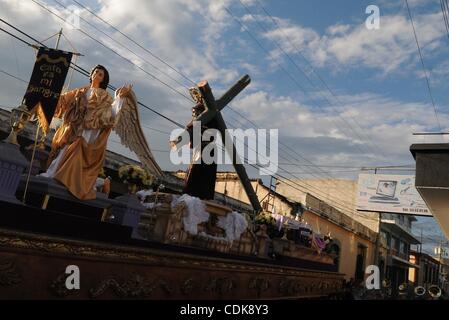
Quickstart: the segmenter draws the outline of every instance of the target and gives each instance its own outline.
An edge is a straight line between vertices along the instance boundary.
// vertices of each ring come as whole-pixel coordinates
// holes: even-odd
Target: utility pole
[[[441,265],[442,257],[442,251],[443,253],[442,245],[443,241],[441,240],[440,239],[439,252],[439,263],[438,280],[438,285],[443,284],[441,283],[440,283],[442,268],[442,263]]]
[[[381,228],[382,218],[382,214],[380,211],[378,214],[378,222],[379,220],[378,227],[378,233],[376,238],[375,255],[375,265],[379,266],[380,258],[380,246]],[[374,173],[377,174],[377,173],[378,167],[374,168]],[[381,275],[383,272],[383,270],[381,270]]]
[[[420,262],[421,264],[422,251],[423,235],[423,228],[421,227],[420,229],[421,233],[419,249],[419,256],[417,260],[418,265],[421,266]],[[418,279],[420,279],[419,273],[423,274],[422,273],[421,267],[418,272]]]

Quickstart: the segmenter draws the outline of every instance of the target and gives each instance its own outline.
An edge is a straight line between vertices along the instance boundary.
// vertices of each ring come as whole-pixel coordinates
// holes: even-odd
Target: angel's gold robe
[[[82,200],[93,199],[97,196],[94,188],[96,180],[104,162],[108,138],[115,122],[115,118],[112,108],[113,99],[105,89],[92,89],[85,87],[76,89],[61,95],[55,114],[57,118],[63,117],[63,124],[57,129],[52,142],[52,148],[49,159],[49,165],[58,156],[57,167],[51,177],[64,184],[75,197]],[[94,141],[86,141],[82,134],[87,131],[96,134]],[[86,96],[89,91],[90,97]]]

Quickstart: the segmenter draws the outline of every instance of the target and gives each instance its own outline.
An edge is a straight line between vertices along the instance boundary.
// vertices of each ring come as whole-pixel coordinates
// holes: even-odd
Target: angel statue
[[[62,183],[76,198],[84,200],[95,199],[96,195],[95,189],[95,183],[104,162],[108,137],[113,129],[120,138],[122,144],[132,150],[147,169],[157,176],[162,176],[163,172],[154,159],[143,133],[140,123],[136,98],[131,85],[126,85],[116,90],[114,100],[106,90],[109,82],[109,74],[105,67],[97,64],[90,73],[90,85],[72,90],[61,95],[54,116],[62,120],[62,124],[57,130],[54,136],[48,161],[49,166],[46,172],[42,176],[52,178]]]

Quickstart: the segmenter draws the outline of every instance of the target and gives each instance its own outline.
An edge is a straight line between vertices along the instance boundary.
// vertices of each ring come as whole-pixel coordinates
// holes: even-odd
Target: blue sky
[[[298,153],[289,157],[283,149],[280,161],[307,164],[363,167],[385,165],[405,165],[415,163],[408,149],[413,142],[431,142],[430,138],[414,137],[413,132],[438,131],[404,1],[304,1],[232,0],[157,0],[101,1],[79,0],[86,6],[194,81],[208,79],[218,96],[244,73],[250,74],[253,82],[232,104],[232,108],[262,128],[277,128],[282,141]],[[182,123],[189,121],[191,103],[137,68],[55,17],[31,1],[0,0],[0,17],[42,40],[56,33],[62,26],[70,44],[63,38],[60,47],[70,51],[72,45],[84,55],[77,62],[88,70],[100,62],[110,70],[112,84],[116,86],[132,81],[139,100]],[[443,131],[449,127],[448,87],[449,41],[438,0],[409,0],[436,104]],[[69,20],[74,9],[79,10],[81,29],[184,94],[191,83],[70,0],[35,0]],[[33,66],[35,51],[1,33],[0,69],[28,80]],[[153,150],[163,169],[179,169],[168,163],[168,135],[153,130],[171,131],[175,126],[143,109],[141,115],[146,127],[145,132]],[[0,73],[0,105],[9,108],[18,104],[24,92],[26,84]],[[339,168],[314,169],[288,166],[283,169],[305,173],[294,178],[335,177],[356,179],[358,171],[346,172]],[[371,4],[378,5],[381,16],[379,31],[365,28],[366,7]],[[228,108],[223,114],[229,126],[246,128],[253,125]],[[108,148],[133,157],[127,150],[119,145],[117,137],[112,136]],[[86,85],[86,78],[74,73],[70,88]],[[94,28],[102,30],[121,44],[115,43]],[[228,10],[243,24],[244,28],[229,15]],[[260,3],[272,16],[276,24],[265,13]],[[323,79],[332,92],[324,86],[319,77]],[[56,40],[52,39],[45,44],[53,45]],[[153,68],[149,63],[156,65],[161,72]],[[257,173],[248,167],[251,176]],[[145,60],[135,56],[129,48]],[[439,232],[435,224],[432,230]]]

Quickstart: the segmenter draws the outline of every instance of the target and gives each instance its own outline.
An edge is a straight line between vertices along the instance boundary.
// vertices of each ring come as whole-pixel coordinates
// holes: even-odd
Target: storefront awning
[[[392,255],[391,258],[391,262],[397,264],[401,266],[408,267],[410,267],[418,269],[420,268],[420,266],[412,263],[411,262],[396,256]]]
[[[391,233],[399,236],[403,239],[411,244],[420,244],[420,241],[412,234],[406,229],[400,225],[394,220],[383,219],[381,220],[382,224],[382,228],[384,228],[389,229]]]

